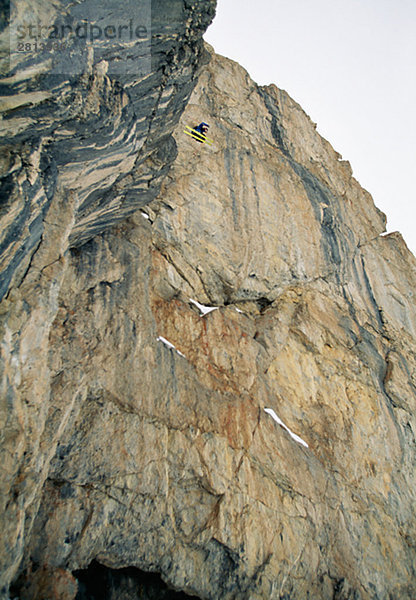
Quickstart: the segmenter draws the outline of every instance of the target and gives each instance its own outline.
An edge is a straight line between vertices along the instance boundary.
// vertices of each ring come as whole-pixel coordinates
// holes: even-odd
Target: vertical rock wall
[[[8,584],[16,575],[39,505],[40,497],[58,441],[72,413],[74,399],[57,407],[51,399],[54,377],[50,369],[52,325],[60,309],[59,295],[71,255],[71,248],[77,248],[99,233],[124,220],[157,194],[162,179],[176,155],[176,147],[171,134],[195,84],[198,70],[207,58],[200,38],[214,15],[215,1],[187,2],[176,0],[166,3],[155,0],[147,4],[151,10],[151,60],[149,69],[144,75],[127,68],[118,76],[109,75],[115,63],[140,59],[140,45],[109,48],[105,58],[96,56],[93,48],[78,47],[76,40],[51,60],[49,54],[20,54],[11,72],[6,72],[8,56],[3,54],[1,89],[0,232],[1,361],[2,367],[1,406],[2,442],[1,514],[2,518],[0,589],[7,595]],[[54,2],[32,3],[18,0],[12,4],[12,26],[18,16],[34,18],[35,10],[41,23],[76,23],[76,12],[96,18],[93,0],[78,3]],[[3,50],[9,41],[10,31],[8,26],[0,32]],[[62,66],[65,60],[75,64],[80,75],[67,75],[71,70]],[[105,16],[105,5],[111,11],[112,3],[98,4],[100,18]],[[82,378],[76,384],[82,398],[85,391]]]
[[[414,598],[415,590],[415,547],[416,380],[415,307],[416,262],[398,233],[384,236],[385,219],[352,176],[350,166],[323,140],[301,108],[284,92],[274,86],[259,88],[239,65],[214,55],[204,70],[174,132],[178,154],[156,198],[104,231],[89,229],[87,212],[76,219],[68,195],[54,194],[41,243],[19,285],[13,286],[2,305],[4,383],[4,518],[5,587],[13,579],[13,591],[23,599],[42,597],[72,598],[84,592],[81,571],[127,569],[158,573],[172,591],[211,600]],[[183,133],[184,126],[209,122],[213,146],[200,145]],[[122,598],[121,584],[108,590],[108,598]],[[163,170],[165,158],[160,145],[158,163]]]

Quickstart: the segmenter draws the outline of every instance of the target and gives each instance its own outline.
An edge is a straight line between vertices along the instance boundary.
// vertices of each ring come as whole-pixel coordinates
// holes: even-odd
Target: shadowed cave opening
[[[119,569],[111,569],[93,560],[87,569],[74,571],[73,574],[78,581],[79,589],[75,600],[200,600],[195,596],[190,596],[182,592],[177,592],[169,588],[158,573],[148,573],[134,567],[130,567]]]

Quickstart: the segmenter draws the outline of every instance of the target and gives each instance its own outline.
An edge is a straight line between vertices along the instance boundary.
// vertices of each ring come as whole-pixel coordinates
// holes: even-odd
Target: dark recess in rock
[[[104,566],[94,560],[87,569],[75,571],[74,574],[79,583],[79,590],[75,600],[193,600],[197,600],[197,596],[190,596],[182,592],[176,592],[168,588],[158,573],[148,573],[133,567],[118,569],[112,569]]]

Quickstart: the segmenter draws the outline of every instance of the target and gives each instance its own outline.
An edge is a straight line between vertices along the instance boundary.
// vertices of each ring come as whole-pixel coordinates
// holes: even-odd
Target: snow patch
[[[150,219],[149,215],[142,211],[140,211],[141,215],[146,219]]]
[[[193,303],[199,309],[203,316],[213,311],[218,309],[218,307],[213,307],[205,306],[192,299],[189,299],[191,303]]]
[[[265,408],[264,411],[272,416],[273,419],[288,432],[293,439],[300,444],[308,448],[309,447],[307,443],[301,438],[292,432],[281,420],[276,414],[274,410],[269,408]]]
[[[160,335],[157,339],[157,341],[160,341],[170,349],[174,350],[181,356],[185,358],[186,358],[184,354],[176,348],[173,344],[163,337],[161,336]]]

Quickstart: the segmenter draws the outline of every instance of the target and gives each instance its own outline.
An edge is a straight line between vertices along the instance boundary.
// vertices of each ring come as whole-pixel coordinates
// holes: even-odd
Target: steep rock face
[[[47,589],[58,598],[75,598],[78,573],[98,564],[110,570],[127,568],[159,573],[171,589],[205,599],[333,598],[340,599],[412,598],[415,594],[415,505],[416,421],[415,301],[416,263],[399,234],[383,235],[385,219],[352,176],[350,167],[332,150],[297,104],[276,87],[258,88],[239,65],[215,55],[204,70],[174,133],[179,152],[157,198],[122,223],[58,257],[55,232],[71,221],[71,207],[62,201],[51,215],[45,237],[20,286],[2,303],[8,315],[3,348],[9,398],[5,460],[10,508],[3,522],[12,556],[8,574],[21,598],[37,598]],[[203,120],[211,123],[212,148],[199,144],[183,134],[183,127]],[[216,308],[203,316],[194,301]]]
[[[115,63],[125,64],[140,58],[141,44],[124,46],[107,44],[107,57],[96,56],[93,48],[70,42],[65,51],[51,55],[40,53],[18,54],[11,71],[1,80],[0,127],[2,133],[0,187],[0,297],[4,299],[1,310],[2,366],[1,410],[2,436],[1,458],[4,469],[0,493],[3,531],[1,545],[0,589],[6,590],[18,567],[36,513],[40,493],[63,426],[71,412],[69,405],[56,417],[52,440],[45,437],[51,404],[50,329],[59,308],[58,297],[69,257],[69,248],[74,248],[120,221],[156,196],[162,179],[176,155],[176,147],[171,134],[195,85],[198,69],[208,58],[200,39],[214,14],[215,0],[198,1],[172,0],[168,4],[154,0],[147,3],[151,16],[151,41],[146,48],[152,58],[145,73],[125,67],[119,75],[110,74]],[[103,18],[117,3],[98,3],[91,0],[76,3],[58,2],[29,3],[19,0],[12,4],[12,25],[19,16],[50,25],[56,23],[74,24],[86,15]],[[12,35],[7,27],[0,32],[2,48]],[[75,74],[58,61],[74,64]],[[3,76],[8,65],[1,64]]]
[[[17,53],[10,73],[1,82],[1,133],[7,140],[1,146],[1,193],[2,200],[0,248],[2,252],[0,297],[4,296],[10,284],[18,285],[45,231],[44,224],[54,199],[60,195],[72,204],[70,229],[62,244],[76,246],[129,215],[156,195],[162,178],[176,154],[171,133],[195,84],[195,74],[204,57],[201,36],[213,17],[215,1],[207,0],[197,2],[144,0],[144,16],[149,12],[148,42],[120,45],[117,39],[111,46],[108,39],[104,59],[94,47],[77,44],[77,39],[66,42],[65,52],[47,53]],[[12,17],[40,11],[38,22],[74,28],[88,17],[106,19],[105,6],[95,0],[85,0],[71,5],[63,1],[35,3],[19,0],[12,4]],[[7,27],[2,34],[2,43],[14,35]],[[134,69],[134,62],[144,61],[149,54],[148,64]],[[110,23],[114,5],[109,1],[108,8]],[[122,64],[116,76],[112,74],[117,64]],[[64,60],[72,62],[69,70]]]

